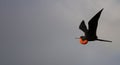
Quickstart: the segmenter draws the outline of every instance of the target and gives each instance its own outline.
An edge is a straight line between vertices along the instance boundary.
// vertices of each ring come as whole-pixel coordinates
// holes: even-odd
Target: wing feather
[[[101,9],[95,16],[94,15],[90,21],[89,21],[88,25],[89,31],[88,29],[88,34],[92,37],[97,37],[96,32],[98,24],[98,21],[100,17],[101,13],[103,9]]]
[[[84,21],[84,19],[79,26],[80,31],[81,29],[86,35],[87,31],[88,31]]]

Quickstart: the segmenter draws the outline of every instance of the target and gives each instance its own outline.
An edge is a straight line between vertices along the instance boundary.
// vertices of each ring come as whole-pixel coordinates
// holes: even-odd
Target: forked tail
[[[107,42],[112,42],[112,41],[100,39],[97,39],[95,40]]]

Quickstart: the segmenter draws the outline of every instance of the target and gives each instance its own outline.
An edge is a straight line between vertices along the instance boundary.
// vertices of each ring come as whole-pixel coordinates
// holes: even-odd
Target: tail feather
[[[100,39],[96,39],[99,41],[109,42],[113,42],[112,41]]]

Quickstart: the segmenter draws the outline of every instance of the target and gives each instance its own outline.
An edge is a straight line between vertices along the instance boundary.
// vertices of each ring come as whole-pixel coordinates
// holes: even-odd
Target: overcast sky
[[[120,42],[119,44],[120,31],[119,26],[120,28],[120,18],[119,14],[120,10],[120,1],[118,0],[0,0],[0,65],[120,65]],[[97,32],[98,37],[102,39],[105,39],[113,41],[112,43],[102,42],[98,41],[90,42],[86,45],[81,45],[78,40],[75,39],[75,37],[80,37],[78,36],[84,35],[82,31],[78,29],[79,25],[84,18],[86,24],[87,26],[88,21],[100,10],[102,9],[103,7],[104,9],[99,20]]]

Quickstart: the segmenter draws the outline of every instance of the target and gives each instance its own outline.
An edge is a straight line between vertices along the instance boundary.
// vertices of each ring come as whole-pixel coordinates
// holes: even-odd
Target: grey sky
[[[120,48],[119,40],[120,34],[119,36],[120,31],[119,27],[120,23],[120,18],[119,14],[120,8],[120,1],[118,0],[67,0],[0,0],[0,31],[1,29],[0,36],[0,65],[120,65]],[[79,37],[79,36],[83,35],[83,32],[78,29],[80,22],[84,19],[86,23],[87,24],[90,19],[102,8],[104,8],[104,9],[99,20],[99,25],[97,31],[97,33],[100,39],[101,38],[110,40],[114,41],[112,43],[100,42],[99,41],[91,42],[84,46],[84,45],[79,44],[79,40],[76,40],[75,37]]]

